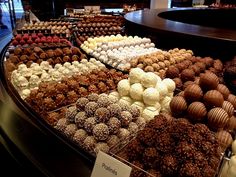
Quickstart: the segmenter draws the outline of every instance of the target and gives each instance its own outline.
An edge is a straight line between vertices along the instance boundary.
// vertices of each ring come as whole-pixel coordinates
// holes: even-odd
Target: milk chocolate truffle
[[[66,128],[68,124],[68,120],[66,118],[62,118],[60,119],[59,119],[57,123],[54,128],[55,128],[60,131],[63,132]]]
[[[84,109],[88,117],[89,116],[93,116],[98,107],[98,104],[95,102],[90,102],[86,104]]]
[[[196,76],[198,76],[200,73],[200,68],[196,65],[192,65],[188,68],[192,70],[193,70]]]
[[[83,128],[85,121],[87,118],[86,113],[84,112],[78,112],[75,117],[75,123],[78,128]]]
[[[107,139],[109,135],[109,129],[107,125],[103,123],[98,123],[100,124],[95,125],[93,129],[93,134],[95,138],[96,139],[100,141],[103,141]]]
[[[79,98],[76,103],[76,108],[77,106],[78,111],[84,111],[85,107],[86,104],[90,102],[89,101],[87,98]]]
[[[200,79],[199,83],[201,88],[204,90],[207,90],[205,91],[216,89],[219,83],[219,79],[214,73],[208,72],[207,73],[200,75]]]
[[[208,115],[208,122],[209,126],[216,129],[218,128],[222,128],[226,125],[229,120],[229,117],[227,113],[224,109],[217,107],[215,108],[214,108],[209,111],[207,117]]]
[[[236,108],[236,96],[232,94],[229,94],[227,101],[229,101],[234,107],[235,110]]]
[[[101,107],[99,108],[95,111],[95,116],[97,120],[97,122],[103,122],[104,123],[108,121],[110,117],[110,112],[107,108]]]
[[[119,119],[115,117],[111,117],[108,122],[107,124],[109,129],[110,134],[114,134],[118,133],[118,132],[121,127],[121,123]]]
[[[86,119],[84,123],[84,128],[88,133],[92,133],[94,126],[95,128],[96,122],[96,118],[94,117],[90,117]]]
[[[232,104],[228,101],[224,101],[222,105],[222,108],[228,113],[229,117],[233,116],[234,112],[234,108]]]
[[[200,87],[200,86],[196,84],[192,84],[188,86],[187,87],[184,91],[184,95],[185,99],[189,101],[190,102],[198,101],[201,100],[202,96],[203,96],[203,92]]]
[[[83,143],[83,147],[86,148],[84,149],[90,152],[94,152],[94,149],[97,142],[95,138],[93,136],[90,136],[86,137],[86,138]]]
[[[183,84],[180,78],[174,78],[173,80],[175,83],[177,89],[181,89],[183,85]]]
[[[181,96],[177,96],[175,97],[171,100],[170,105],[171,112],[175,115],[180,115],[184,113],[187,109],[187,103],[183,97]]]
[[[223,84],[219,84],[216,89],[217,90],[223,95],[225,100],[227,100],[228,97],[230,93],[229,89],[224,85]]]
[[[122,110],[120,106],[118,105],[120,104],[115,103],[114,104],[110,104],[107,108],[110,112],[111,117],[112,116],[116,116],[120,115],[120,113]]]
[[[121,125],[124,127],[128,126],[129,124],[132,120],[132,114],[130,112],[126,111],[122,111],[120,114],[120,117]]]
[[[221,147],[223,151],[232,144],[233,140],[232,136],[231,135],[231,134],[224,130],[222,130],[218,132],[217,131],[216,136]]]
[[[71,124],[67,125],[64,131],[64,134],[69,138],[73,138],[74,135],[77,129],[76,125],[74,124]]]
[[[103,142],[100,142],[95,145],[95,149],[94,150],[96,154],[100,151],[105,152],[103,153],[108,153],[110,148],[109,148],[108,144]]]
[[[74,106],[72,106],[68,108],[65,115],[67,119],[70,123],[74,123],[76,114],[77,114],[77,108]]]
[[[184,91],[189,85],[191,85],[195,83],[192,81],[187,81],[185,82],[184,82],[183,87]]]
[[[229,119],[228,123],[226,124],[225,129],[230,131],[230,132],[236,129],[236,118],[233,116],[232,115]]]
[[[189,69],[186,69],[182,71],[180,75],[180,77],[183,82],[188,81],[193,81],[195,77],[195,74],[193,70]]]
[[[172,78],[179,77],[179,69],[177,67],[173,66],[169,66],[169,67],[166,72],[166,77],[169,78],[174,79]]]
[[[75,133],[73,137],[73,140],[80,145],[82,145],[82,144],[87,137],[88,137],[87,132],[83,129],[78,129]]]
[[[218,91],[216,90],[211,90],[207,92],[206,92],[203,98],[205,105],[207,105],[209,107],[221,107],[224,101],[223,95]]]
[[[190,104],[187,111],[188,111],[188,115],[191,121],[192,119],[193,121],[194,122],[202,122],[207,114],[207,109],[206,109],[204,104],[200,102],[194,102]]]

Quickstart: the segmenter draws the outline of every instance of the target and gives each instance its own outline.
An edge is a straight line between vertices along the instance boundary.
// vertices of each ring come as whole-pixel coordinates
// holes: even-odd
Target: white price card
[[[132,168],[116,159],[101,151],[98,152],[100,153],[98,153],[92,173],[91,177],[129,177],[131,172]]]

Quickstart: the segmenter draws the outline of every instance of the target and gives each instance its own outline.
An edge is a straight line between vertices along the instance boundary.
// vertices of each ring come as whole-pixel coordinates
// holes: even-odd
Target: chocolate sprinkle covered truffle
[[[75,117],[77,113],[77,108],[74,106],[72,106],[68,108],[65,115],[67,119],[70,123],[74,123],[75,121]]]
[[[93,129],[93,134],[95,138],[99,141],[103,141],[107,139],[109,135],[109,129],[107,125],[103,123],[98,123],[100,124],[95,125]]]
[[[98,142],[100,143],[97,143],[94,150],[96,154],[100,151],[105,152],[103,153],[108,153],[109,152],[109,148],[108,144],[103,142]]]
[[[86,98],[79,98],[76,103],[76,106],[79,111],[84,111],[86,104],[90,101]]]
[[[86,113],[84,112],[80,112],[76,114],[75,119],[75,123],[78,128],[83,128],[85,121],[87,118]]]
[[[95,102],[90,102],[86,104],[85,107],[85,111],[88,117],[91,116],[89,117],[93,116],[98,107],[98,104]]]
[[[75,133],[77,129],[76,125],[74,124],[71,124],[67,125],[64,131],[64,133],[68,138],[72,138]]]
[[[83,143],[83,147],[86,148],[84,149],[90,152],[94,152],[94,149],[97,142],[95,138],[93,136],[90,136],[86,137],[86,138]]]
[[[111,104],[108,98],[108,96],[106,97],[102,96],[104,97],[100,97],[97,101],[98,106],[101,107],[105,107],[105,108],[109,106]]]
[[[120,106],[118,105],[120,104],[113,103],[115,104],[110,104],[107,108],[110,112],[111,116],[119,116],[121,112],[122,111]]]
[[[75,133],[73,137],[73,140],[80,145],[82,145],[82,144],[87,137],[88,136],[86,131],[82,129],[78,129]]]
[[[63,132],[68,124],[68,120],[66,118],[62,118],[61,120],[60,118],[55,126],[56,129],[62,132]]]
[[[120,117],[121,125],[125,127],[129,125],[129,124],[132,120],[132,114],[130,112],[126,111],[122,111],[120,114]]]
[[[119,119],[115,117],[111,117],[108,122],[107,124],[109,128],[109,132],[112,134],[116,134],[119,130],[121,127],[121,123]]]
[[[96,118],[94,117],[90,117],[86,119],[84,123],[84,128],[88,133],[92,133],[93,129],[96,124]]]
[[[97,120],[97,122],[103,122],[104,123],[108,121],[110,117],[110,112],[107,108],[101,107],[99,108],[95,111],[95,116]]]
[[[87,98],[88,98],[89,101],[92,101],[96,102],[98,100],[99,96],[99,95],[95,93],[90,93],[92,94],[89,94]]]

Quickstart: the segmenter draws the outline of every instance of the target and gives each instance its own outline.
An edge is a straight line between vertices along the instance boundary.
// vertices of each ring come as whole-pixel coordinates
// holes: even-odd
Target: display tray
[[[29,117],[32,122],[33,122],[42,129],[48,133],[49,133],[55,137],[63,142],[78,153],[81,156],[86,160],[92,163],[94,162],[95,158],[95,157],[77,146],[77,145],[70,141],[68,141],[68,139],[58,132],[50,125],[35,111],[22,99],[14,87],[9,80],[8,76],[8,72],[5,70],[4,63],[5,55],[7,51],[9,44],[1,51],[0,61],[1,81],[8,95],[12,98],[14,102],[20,109],[22,111]]]

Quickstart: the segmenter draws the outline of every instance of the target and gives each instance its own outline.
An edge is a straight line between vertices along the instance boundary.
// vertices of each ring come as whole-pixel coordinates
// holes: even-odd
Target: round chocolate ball
[[[119,104],[115,103],[113,104],[111,104],[106,108],[110,111],[110,115],[113,116],[119,116],[122,110]]]
[[[224,101],[222,105],[222,108],[228,113],[229,117],[233,116],[234,112],[234,108],[232,104],[228,101]]]
[[[104,123],[108,121],[110,117],[110,112],[107,108],[101,107],[99,108],[95,111],[95,116],[97,120],[98,123],[103,122]]]
[[[172,78],[179,77],[179,69],[177,67],[173,66],[169,66],[169,67],[166,72],[166,77],[169,78],[174,79]]]
[[[133,122],[131,122],[128,127],[128,131],[132,134],[136,134],[138,132],[139,128],[137,124]]]
[[[73,138],[74,135],[77,129],[76,125],[74,124],[71,124],[67,125],[64,131],[64,134],[69,138]]]
[[[109,136],[109,129],[107,125],[103,123],[98,123],[100,124],[95,125],[93,129],[93,134],[95,138],[99,141],[103,141],[107,139]]]
[[[96,118],[94,117],[90,117],[86,119],[84,123],[84,128],[88,133],[92,133],[93,129],[96,124]]]
[[[118,136],[120,139],[124,139],[129,137],[130,136],[130,132],[126,129],[124,128],[120,128],[119,133],[118,131]]]
[[[84,112],[78,112],[75,117],[75,123],[78,128],[83,128],[85,120],[87,119],[86,113]]]
[[[127,127],[132,120],[132,114],[130,112],[126,111],[122,111],[120,114],[120,118],[121,124],[123,127]]]
[[[103,153],[108,153],[110,149],[107,143],[101,142],[97,143],[95,146],[95,150],[94,150],[96,154],[100,151],[105,152]]]
[[[76,103],[76,108],[77,106],[78,111],[84,111],[85,107],[85,105],[90,101],[86,98],[79,98]]]
[[[77,114],[77,108],[74,106],[72,106],[68,108],[65,114],[66,119],[71,123],[74,123],[76,114]]]
[[[229,120],[229,117],[227,113],[224,109],[218,107],[211,109],[208,113],[207,115],[208,119],[208,123],[210,127],[214,128],[212,129],[222,128],[226,125]]]
[[[183,82],[188,81],[193,81],[195,77],[195,74],[193,70],[191,69],[186,69],[182,71],[180,75],[180,77]]]
[[[188,115],[189,119],[193,121],[194,122],[202,122],[207,114],[207,110],[204,104],[200,102],[194,102],[190,104],[187,111],[188,111]]]
[[[229,94],[227,101],[229,101],[234,107],[235,110],[236,108],[236,96],[232,94]]]
[[[108,125],[110,134],[114,134],[118,133],[118,132],[121,127],[121,123],[119,119],[115,117],[111,117],[108,122],[107,125]]]
[[[89,94],[87,98],[88,98],[89,101],[96,102],[98,100],[99,96],[97,93],[92,93],[90,94]]]
[[[120,141],[120,140],[116,135],[112,135],[107,139],[107,143],[109,147],[112,147],[117,145]]]
[[[174,78],[173,80],[175,83],[177,89],[182,89],[183,84],[180,78]]]
[[[101,107],[107,107],[111,104],[109,98],[108,100],[108,95],[107,97],[103,96],[101,97],[99,97],[99,99],[97,101],[98,106]]]
[[[203,95],[203,91],[201,89],[199,85],[195,84],[192,84],[188,86],[187,87],[184,91],[184,96],[187,101],[192,102],[201,100],[201,99]]]
[[[86,104],[84,109],[86,113],[87,116],[89,117],[93,116],[98,107],[98,104],[95,102],[90,102]]]
[[[218,91],[216,90],[211,90],[207,92],[206,92],[203,98],[204,102],[207,107],[221,107],[224,101],[223,95]]]
[[[176,96],[171,100],[170,105],[171,112],[175,115],[180,115],[184,113],[187,109],[187,103],[185,99],[183,98],[185,97],[180,96]]]
[[[59,119],[54,128],[55,128],[60,131],[63,132],[68,124],[68,120],[66,118],[62,118],[60,119]]]
[[[216,136],[218,141],[223,151],[232,144],[233,140],[232,136],[231,135],[231,134],[224,130],[222,130],[218,132],[217,131]]]
[[[73,140],[80,145],[82,145],[82,144],[87,137],[88,136],[86,131],[83,129],[78,129],[75,133],[73,137]]]
[[[222,84],[218,84],[217,88],[215,89],[217,90],[223,95],[225,100],[227,100],[228,97],[230,93],[229,89],[224,85]]]
[[[200,78],[199,83],[201,88],[206,91],[209,90],[211,90],[216,89],[219,83],[219,79],[215,74],[211,72],[206,72],[208,73],[202,74],[201,73]]]
[[[137,117],[141,116],[140,115],[140,110],[137,106],[133,105],[131,105],[128,110],[132,115],[132,120],[135,121]]]
[[[87,137],[86,137],[83,143],[83,145],[84,149],[90,152],[94,152],[94,149],[97,142],[95,138],[93,136],[89,136]]]

